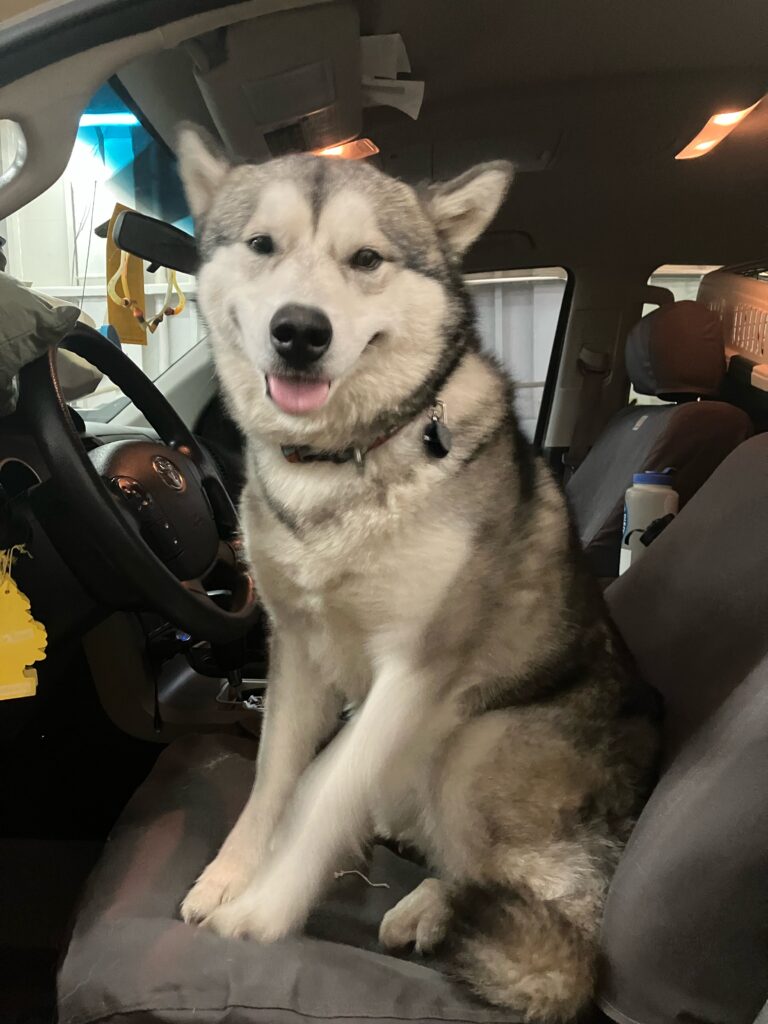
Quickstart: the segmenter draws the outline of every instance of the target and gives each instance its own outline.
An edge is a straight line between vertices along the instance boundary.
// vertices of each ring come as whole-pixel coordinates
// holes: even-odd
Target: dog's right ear
[[[186,123],[180,126],[177,132],[177,142],[176,147],[179,165],[179,171],[191,212],[196,220],[204,216],[208,210],[221,183],[231,165],[210,136],[197,126]]]

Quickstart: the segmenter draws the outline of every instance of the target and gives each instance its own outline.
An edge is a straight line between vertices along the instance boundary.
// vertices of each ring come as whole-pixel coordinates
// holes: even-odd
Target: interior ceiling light
[[[315,155],[332,158],[356,160],[369,157],[379,152],[379,148],[369,138],[361,138],[349,142],[324,148],[319,150],[315,150]]]
[[[758,105],[759,102],[741,110],[721,112],[710,117],[703,129],[676,155],[675,159],[682,160],[698,158],[710,152],[729,135],[732,130]]]

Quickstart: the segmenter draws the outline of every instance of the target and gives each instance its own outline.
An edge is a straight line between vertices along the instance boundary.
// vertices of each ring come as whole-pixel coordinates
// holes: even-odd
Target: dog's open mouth
[[[311,412],[321,407],[327,400],[330,389],[330,381],[291,377],[283,377],[271,374],[267,376],[267,393],[275,404],[284,412],[294,415],[299,415]]]

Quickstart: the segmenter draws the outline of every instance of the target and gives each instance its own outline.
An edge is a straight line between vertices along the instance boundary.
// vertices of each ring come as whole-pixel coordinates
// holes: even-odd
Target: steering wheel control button
[[[152,468],[164,484],[173,491],[180,492],[184,490],[186,486],[186,482],[183,475],[176,465],[166,457],[161,455],[157,455],[152,458]]]
[[[181,541],[172,525],[168,520],[157,516],[143,525],[142,532],[146,540],[159,557],[166,561],[178,556],[183,550]]]
[[[153,502],[151,497],[144,487],[132,478],[122,476],[112,478],[111,483],[118,494],[135,512],[146,513],[152,508]]]

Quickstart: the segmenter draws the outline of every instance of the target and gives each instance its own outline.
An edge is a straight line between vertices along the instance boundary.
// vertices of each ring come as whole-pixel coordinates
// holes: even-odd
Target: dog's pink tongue
[[[310,381],[269,375],[267,379],[271,398],[282,411],[291,414],[303,414],[320,408],[325,402],[329,393],[330,385],[329,381]]]

